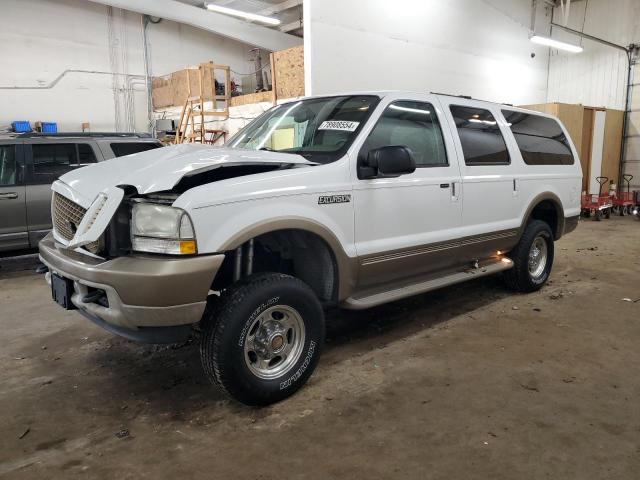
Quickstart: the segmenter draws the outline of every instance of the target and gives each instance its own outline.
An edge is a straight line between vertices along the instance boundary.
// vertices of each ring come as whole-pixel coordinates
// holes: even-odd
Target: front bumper
[[[56,242],[50,232],[39,244],[40,258],[50,271],[74,281],[74,292],[70,300],[82,313],[96,323],[113,332],[132,339],[144,340],[143,329],[153,329],[184,326],[196,323],[202,318],[211,284],[224,258],[223,254],[175,258],[154,256],[134,255],[107,260],[96,258],[68,249]],[[83,301],[84,296],[88,294],[90,287],[103,290],[108,300],[108,307],[96,303]],[[152,334],[149,341],[158,342]],[[50,282],[50,272],[46,276]]]

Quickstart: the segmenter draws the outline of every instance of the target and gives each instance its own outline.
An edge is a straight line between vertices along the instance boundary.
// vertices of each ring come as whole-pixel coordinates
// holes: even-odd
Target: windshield
[[[341,157],[356,137],[380,99],[375,96],[336,96],[302,100],[276,106],[263,114],[237,133],[229,142],[229,147],[256,150],[265,150],[299,154],[312,161],[320,163],[329,163]]]

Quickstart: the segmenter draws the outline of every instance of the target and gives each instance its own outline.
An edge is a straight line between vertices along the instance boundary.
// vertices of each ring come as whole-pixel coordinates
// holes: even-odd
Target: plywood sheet
[[[585,107],[578,105],[558,103],[556,116],[561,120],[568,132],[578,153],[579,158],[582,158],[582,140],[584,108]]]
[[[273,98],[272,92],[269,91],[265,92],[261,92],[243,95],[231,98],[231,106],[237,106],[265,102],[272,102]]]
[[[304,96],[304,55],[303,46],[299,46],[273,53],[273,74],[276,92],[276,98],[281,99]]]
[[[616,184],[619,180],[620,156],[621,152],[622,130],[624,111],[607,109],[605,118],[603,147],[602,158],[602,166],[601,171],[603,176],[613,179]]]
[[[558,108],[557,109],[558,103],[548,103],[544,104],[523,105],[519,107],[540,112],[556,116],[559,114],[557,114]]]

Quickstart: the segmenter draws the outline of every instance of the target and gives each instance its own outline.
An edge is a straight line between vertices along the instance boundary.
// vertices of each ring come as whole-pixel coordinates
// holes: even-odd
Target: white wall
[[[74,69],[123,73],[133,77],[105,75],[92,73],[68,73],[51,89],[0,89],[0,129],[14,120],[57,121],[59,130],[79,131],[82,122],[89,121],[93,131],[147,131],[147,97],[143,78],[144,70],[141,15],[80,0],[2,0],[0,28],[0,87],[15,86],[44,86],[49,84],[65,70]],[[152,75],[161,75],[209,60],[228,65],[239,73],[251,72],[254,68],[249,55],[250,46],[191,27],[164,20],[159,24],[149,26]]]
[[[548,49],[533,44],[528,40],[531,0],[321,0],[306,0],[304,4],[306,94],[317,94],[354,90],[389,89],[403,89],[471,95],[476,98],[519,104],[545,102],[546,96]],[[540,8],[538,24],[549,22]]]
[[[590,106],[624,109],[627,68],[626,54],[619,50],[588,40],[582,40],[584,51],[579,54],[574,54],[552,50],[549,67],[548,102],[578,103]],[[568,27],[625,46],[631,43],[640,41],[640,0],[590,0],[588,1],[572,2]],[[573,43],[581,43],[580,38],[554,27],[553,37]],[[560,9],[555,8],[554,23],[563,24]],[[548,34],[547,27],[537,31]]]

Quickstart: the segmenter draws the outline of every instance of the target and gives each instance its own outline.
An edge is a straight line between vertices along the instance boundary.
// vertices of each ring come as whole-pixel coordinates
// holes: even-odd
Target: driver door
[[[387,104],[374,126],[359,149],[358,162],[362,164],[371,150],[385,146],[398,145],[406,147],[412,152],[417,168],[413,173],[392,178],[354,179],[356,249],[359,257],[359,287],[370,287],[396,280],[432,273],[455,266],[456,239],[461,225],[462,208],[459,165],[451,134],[443,125],[447,125],[436,97],[425,95],[419,100],[394,100]]]
[[[0,144],[0,251],[27,248],[29,245],[26,211],[25,188],[21,157],[22,151],[22,146],[13,144]]]

